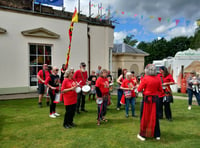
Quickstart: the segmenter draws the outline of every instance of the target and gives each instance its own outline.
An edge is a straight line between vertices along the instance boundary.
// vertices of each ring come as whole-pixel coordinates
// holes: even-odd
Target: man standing
[[[99,77],[100,75],[101,70],[101,66],[99,64],[98,69],[96,72],[96,76]]]
[[[45,86],[44,84],[46,79],[50,74],[48,70],[48,66],[47,64],[43,64],[43,69],[39,71],[37,75],[38,83],[38,91],[39,97],[38,104],[41,109],[42,106],[42,99],[45,92]],[[46,101],[48,107],[49,104],[49,99],[48,97]]]
[[[86,64],[83,62],[81,62],[80,65],[80,70],[77,70],[74,74],[73,79],[77,82],[78,82],[81,88],[85,85],[86,85],[86,84],[88,77],[86,69]],[[80,114],[79,107],[80,109],[80,103],[81,105],[81,111],[87,112],[87,110],[85,110],[85,96],[82,91],[79,93],[78,92],[77,99],[77,113]]]

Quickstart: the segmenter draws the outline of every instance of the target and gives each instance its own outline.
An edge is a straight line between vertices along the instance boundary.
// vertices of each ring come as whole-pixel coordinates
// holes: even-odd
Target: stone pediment
[[[52,38],[57,39],[61,36],[60,35],[53,32],[49,30],[42,27],[40,28],[33,29],[29,30],[27,30],[20,32],[25,36],[38,37],[45,38]]]
[[[7,31],[7,30],[0,27],[0,33],[6,33]]]

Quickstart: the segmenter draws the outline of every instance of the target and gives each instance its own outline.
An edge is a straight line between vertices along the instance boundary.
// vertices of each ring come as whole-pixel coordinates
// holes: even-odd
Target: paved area
[[[7,100],[18,99],[33,98],[38,97],[38,95],[35,91],[35,93],[30,93],[16,94],[1,95],[0,96],[0,100]]]
[[[20,99],[30,98],[34,98],[38,97],[38,96],[37,92],[33,92],[35,93],[30,93],[16,94],[2,95],[0,95],[0,100],[5,100]],[[176,99],[187,100],[188,98],[189,97],[175,96],[174,95],[174,99]],[[117,95],[117,91],[113,91],[112,94],[113,95]],[[138,95],[141,96],[141,93]],[[192,99],[197,100],[195,98]]]

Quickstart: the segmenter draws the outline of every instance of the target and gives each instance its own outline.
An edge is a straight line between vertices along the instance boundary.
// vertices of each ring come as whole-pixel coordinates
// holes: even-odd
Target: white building
[[[167,67],[169,71],[172,75],[174,79],[176,84],[171,86],[172,90],[175,92],[177,92],[181,87],[181,80],[184,75],[187,79],[188,73],[189,73],[193,70],[194,70],[198,73],[196,74],[200,74],[200,50],[195,50],[189,49],[184,51],[178,52],[176,53],[174,57],[167,58],[162,60],[157,60],[153,61],[153,65],[154,63],[157,67],[161,66],[165,66]]]
[[[46,63],[50,65],[59,67],[66,62],[66,57],[69,41],[68,31],[71,21],[72,14],[70,13],[60,11],[51,9],[51,13],[32,12],[31,10],[27,10],[12,8],[4,6],[0,6],[0,67],[1,71],[0,84],[0,94],[20,93],[25,92],[35,91],[37,87],[37,82],[36,75],[38,70],[42,68],[42,64]],[[107,69],[111,68],[109,61],[112,55],[111,51],[112,51],[114,35],[114,27],[107,21],[101,22],[95,19],[89,20],[89,18],[83,16],[78,23],[74,24],[73,36],[72,41],[71,55],[69,63],[69,67],[79,69],[80,62],[85,62],[87,65],[88,71],[96,70],[98,65],[101,65],[102,67]]]

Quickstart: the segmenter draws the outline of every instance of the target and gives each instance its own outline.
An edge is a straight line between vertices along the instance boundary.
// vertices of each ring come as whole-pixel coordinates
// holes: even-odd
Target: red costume
[[[161,83],[157,76],[146,76],[142,79],[141,83],[138,88],[138,92],[144,91],[143,92],[144,96],[143,101],[143,107],[141,119],[140,130],[140,135],[146,137],[160,137],[159,121],[158,120],[156,106],[156,102],[158,99],[158,95],[163,91]],[[156,129],[156,134],[155,132]]]
[[[73,79],[79,83],[80,87],[84,86],[84,84],[85,86],[88,78],[87,71],[83,72],[81,70],[77,70],[74,74]]]
[[[69,105],[76,104],[77,102],[77,94],[74,89],[73,91],[69,91],[63,94],[62,94],[64,102],[65,107],[67,105]],[[61,91],[65,90],[63,89],[68,89],[77,85],[76,84],[74,81],[74,80],[66,78],[65,78],[62,84]]]

